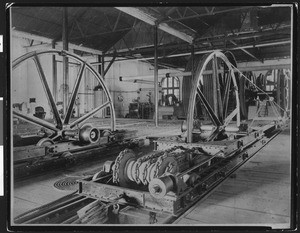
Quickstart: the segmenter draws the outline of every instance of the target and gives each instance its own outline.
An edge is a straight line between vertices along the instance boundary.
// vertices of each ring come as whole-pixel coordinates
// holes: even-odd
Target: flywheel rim
[[[39,74],[39,77],[42,83],[44,89],[44,93],[47,97],[49,106],[53,113],[53,117],[55,121],[53,124],[37,117],[29,115],[25,115],[19,112],[13,111],[14,116],[21,119],[33,124],[44,127],[55,132],[49,137],[54,141],[63,138],[63,131],[68,130],[79,128],[84,125],[86,120],[91,118],[94,115],[103,109],[108,106],[110,107],[110,116],[111,120],[110,125],[110,130],[115,132],[116,126],[115,112],[112,98],[106,85],[103,79],[99,73],[86,61],[85,61],[80,57],[70,52],[63,50],[49,49],[47,50],[39,50],[30,52],[23,55],[19,57],[12,62],[12,73],[20,65],[24,62],[29,61],[31,58],[35,62],[36,68]],[[76,77],[74,77],[75,81],[73,90],[67,106],[64,119],[60,118],[57,107],[54,100],[53,95],[50,90],[43,68],[39,59],[40,55],[57,55],[63,57],[65,56],[74,60],[79,63],[80,67]],[[71,113],[75,105],[75,101],[78,91],[79,86],[82,81],[84,74],[83,74],[87,69],[91,74],[99,83],[102,87],[104,91],[107,101],[91,110],[90,112],[86,113],[82,116],[72,122],[69,121],[71,117]]]
[[[204,55],[199,64],[195,73],[194,78],[192,82],[192,88],[190,96],[187,117],[187,142],[192,142],[193,126],[194,117],[194,112],[196,105],[196,97],[202,93],[199,92],[200,88],[199,84],[204,74],[204,72],[211,61],[213,62],[213,59],[217,60],[219,57],[229,69],[228,74],[229,74],[233,84],[233,90],[235,94],[236,107],[232,115],[227,117],[227,121],[223,122],[218,121],[217,117],[212,115],[213,120],[211,121],[215,122],[218,127],[217,128],[226,126],[232,118],[236,116],[236,125],[239,126],[240,124],[240,107],[238,91],[237,83],[234,70],[234,65],[229,60],[226,55],[219,50],[214,51],[214,52]],[[214,78],[218,79],[218,71],[214,71],[214,66],[213,68],[213,72],[217,72]],[[207,140],[213,140],[213,136],[212,139]],[[202,98],[203,100],[203,95]]]

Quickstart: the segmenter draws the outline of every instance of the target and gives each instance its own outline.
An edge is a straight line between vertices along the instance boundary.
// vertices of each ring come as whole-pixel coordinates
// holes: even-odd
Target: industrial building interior
[[[292,64],[293,5],[278,5],[264,6],[132,6],[128,7],[110,6],[23,6],[11,5],[10,10],[10,50],[11,66],[10,91],[12,139],[10,224],[14,226],[59,225],[110,225],[137,224],[150,225],[173,224],[192,226],[220,225],[245,226],[263,226],[275,228],[289,228],[291,223],[291,166]]]

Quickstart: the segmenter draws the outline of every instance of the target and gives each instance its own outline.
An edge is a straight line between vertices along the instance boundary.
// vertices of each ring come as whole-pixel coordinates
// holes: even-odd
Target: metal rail
[[[166,217],[164,218],[163,222],[157,222],[160,223],[176,223],[193,205],[206,197],[228,177],[262,149],[275,137],[282,131],[280,129],[276,129],[270,132],[266,132],[265,136],[254,142],[246,144],[239,152],[232,152],[234,155],[222,160],[220,160],[202,171],[200,175],[201,179],[195,186],[180,194],[179,199],[185,198],[192,193],[198,193],[198,195],[196,196],[175,212],[163,212]],[[82,193],[83,186],[79,185],[79,192],[71,195],[69,195],[45,206],[24,214],[15,219],[15,223],[20,224],[81,224],[77,211],[96,200],[101,200],[100,196],[94,192],[89,193],[91,194]],[[136,199],[138,191],[132,190],[129,193],[129,189],[120,188],[120,193],[128,193],[127,200],[120,195],[119,199],[113,201],[113,205],[120,204],[122,210],[122,214],[126,214],[126,206],[133,206],[128,201],[128,199],[132,194]],[[149,212],[152,217],[161,214],[161,211],[144,207],[144,210]],[[100,183],[88,181],[84,185],[97,185],[88,187],[87,188],[92,191],[91,187],[96,187]],[[132,214],[136,213],[137,219],[141,207],[132,207],[135,211],[130,213]],[[141,192],[141,199],[146,194],[145,192]],[[106,198],[106,202],[102,201],[104,205],[110,200]],[[149,222],[139,222],[142,224],[149,224]],[[109,224],[109,218],[103,220],[108,221]],[[119,196],[117,192],[115,196]],[[169,201],[173,200],[173,196]],[[98,186],[104,188],[104,186]],[[95,210],[97,214],[97,208]]]

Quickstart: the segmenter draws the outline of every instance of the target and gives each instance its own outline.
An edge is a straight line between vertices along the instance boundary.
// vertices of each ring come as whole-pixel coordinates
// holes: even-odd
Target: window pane
[[[162,87],[165,87],[166,89],[167,85],[167,80],[164,78],[162,81]]]
[[[168,95],[174,94],[179,101],[180,93],[179,94],[180,89],[180,82],[178,77],[169,77],[167,78],[163,78],[161,82],[162,90],[164,98]]]
[[[168,79],[168,83],[169,85],[167,86],[172,87],[172,77],[169,77]]]
[[[179,87],[179,79],[176,77],[174,77],[174,87]]]
[[[179,101],[179,89],[175,89],[174,92],[174,94],[177,98]]]

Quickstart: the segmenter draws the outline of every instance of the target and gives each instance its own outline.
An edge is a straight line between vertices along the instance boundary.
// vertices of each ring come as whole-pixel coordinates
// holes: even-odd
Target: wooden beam
[[[12,30],[12,36],[15,37],[20,38],[33,40],[38,41],[49,44],[50,46],[52,43],[52,39],[40,36],[25,32],[14,30]]]
[[[247,51],[247,50],[237,45],[237,43],[232,40],[229,41],[234,45],[238,47],[237,48],[241,50],[245,53],[248,54],[248,55],[256,60],[261,62],[262,63],[264,62],[258,58],[251,53]]]
[[[237,68],[241,71],[257,71],[275,69],[291,69],[291,59],[289,58],[287,59],[265,60],[263,65],[259,62],[255,61],[249,62],[245,62],[239,63],[237,64]]]
[[[74,49],[80,51],[89,53],[97,55],[102,55],[102,51],[101,51],[94,49],[82,46],[69,43],[69,47],[70,49]],[[62,44],[64,43],[60,42],[57,42],[57,46],[62,47]]]
[[[147,13],[142,11],[139,9],[132,7],[117,7],[115,8],[134,17],[151,25],[154,26],[158,19]],[[183,32],[178,31],[178,30],[173,28],[167,24],[165,23],[161,23],[159,24],[158,25],[158,29],[162,30],[185,41],[189,43],[192,43],[193,39],[193,37]]]
[[[272,65],[254,66],[252,68],[251,66],[245,67],[241,67],[237,69],[242,72],[249,71],[262,71],[278,69],[291,69],[291,65],[285,64],[277,64],[275,65],[276,64]]]
[[[103,53],[101,57],[101,74],[103,81],[105,78],[105,66],[104,68],[105,63],[105,59],[103,58],[105,58],[105,54]]]
[[[167,75],[171,77],[184,76],[191,76],[191,72],[169,72],[171,73],[166,73],[158,74],[158,78],[162,78],[167,77]],[[153,79],[153,75],[137,75],[135,76],[120,76],[120,78],[119,79],[123,81],[128,80],[133,80],[138,78],[143,79]]]
[[[204,44],[202,43],[217,42],[222,42],[226,39],[227,40],[246,39],[253,38],[257,38],[263,36],[271,36],[275,34],[273,33],[284,34],[289,34],[291,29],[291,25],[286,25],[279,27],[281,28],[275,31],[270,28],[266,29],[262,31],[257,31],[251,30],[251,31],[235,33],[221,34],[215,35],[213,38],[209,37],[203,37],[196,39],[195,38],[194,44],[198,46]],[[135,47],[135,53],[137,50],[148,49],[153,49],[153,44],[151,45]],[[124,55],[124,53],[128,52],[128,49],[118,49],[117,51],[120,55]],[[165,49],[166,48],[171,48],[179,45],[163,45]],[[111,54],[112,55],[113,54],[113,50],[109,50],[111,51],[107,53],[107,55]],[[181,46],[185,46],[185,44],[183,43],[178,46]],[[159,44],[160,47],[163,44]],[[288,39],[291,37],[287,38]]]
[[[133,29],[133,27],[126,27],[128,28],[124,28],[112,31],[108,31],[104,32],[91,34],[82,36],[72,37],[71,38],[72,40],[76,40],[81,39],[92,37],[104,35],[113,33],[114,32],[118,32],[129,31]]]
[[[259,71],[275,69],[291,69],[291,59],[279,59],[275,60],[265,60],[263,65],[259,62],[255,61],[256,62],[248,62],[238,63],[237,65],[237,69],[242,72],[247,71]],[[164,73],[158,74],[158,78],[163,78],[167,76],[167,74],[172,77],[178,77],[176,76],[183,77],[190,77],[193,75],[192,72],[188,71],[186,72],[176,72]],[[120,80],[125,81],[131,80],[132,81],[138,78],[143,80],[148,79],[153,79],[153,75],[136,75],[134,76],[122,76],[121,75]],[[213,74],[213,70],[204,70],[203,75]],[[217,71],[219,74],[223,74],[225,72],[221,69]]]
[[[255,61],[256,62],[248,62],[238,63],[237,66],[238,70],[242,72],[247,71],[260,71],[274,69],[291,69],[291,59],[279,59],[275,60],[265,60],[263,65],[259,62]],[[122,76],[121,75],[120,80],[124,81],[127,80],[131,80],[131,81],[138,78],[141,79],[153,79],[153,75],[139,75],[137,76]],[[183,77],[190,77],[193,75],[192,72],[171,72],[167,74],[172,77],[176,76]],[[204,70],[203,75],[213,74],[213,70]],[[160,73],[162,74],[158,74],[158,78],[162,78],[166,77],[167,73]],[[217,72],[221,74],[225,72],[221,69]],[[193,51],[191,51],[192,55]]]
[[[210,13],[210,9],[209,11],[208,7],[204,7],[207,13]]]
[[[53,40],[52,39],[36,35],[29,33],[13,30],[12,31],[12,36],[14,37],[26,39],[29,39],[45,43],[45,44],[37,45],[33,45],[29,48],[33,48],[36,50],[39,49],[48,48],[46,47],[51,48]],[[102,55],[102,51],[90,48],[83,46],[76,45],[71,43],[69,43],[69,49],[73,49],[81,51],[86,52],[93,54]],[[55,42],[56,48],[62,49],[63,47],[63,43],[61,42]],[[28,49],[29,47],[29,46],[27,47]]]
[[[118,25],[120,17],[122,12],[120,11],[117,18],[113,28],[113,33],[115,31]]]
[[[117,55],[117,52],[115,52],[113,57],[111,61],[110,59],[110,62],[106,68],[104,72],[104,77],[108,71],[113,63],[114,63],[115,60]]]
[[[224,10],[214,11],[214,7],[211,11],[205,13],[196,15],[188,16],[180,18],[176,18],[164,20],[162,21],[166,23],[169,22],[178,21],[187,19],[191,19],[205,16],[210,15],[214,15],[224,13],[235,11],[240,11],[249,9],[254,8],[256,7],[254,6],[249,6],[245,7],[240,7],[228,9]]]
[[[242,48],[246,49],[247,48],[252,48],[265,47],[279,45],[289,44],[291,43],[290,39],[285,41],[271,42],[259,44],[253,45],[247,45],[238,47],[228,48],[226,49],[230,51],[233,50],[237,50]],[[176,57],[189,56],[190,54],[190,52],[186,52],[186,53],[175,54],[164,56],[157,57],[160,58],[165,58]],[[205,50],[196,51],[195,54],[205,54],[216,51],[214,49],[208,50],[205,49]],[[137,58],[134,60],[141,60],[139,61],[148,60],[152,60],[155,58],[151,57],[146,57],[148,58]],[[217,49],[221,49],[223,48],[219,48]]]
[[[164,23],[160,23],[158,26],[159,29],[164,31],[181,39],[191,44],[192,42],[193,44],[193,37],[179,31],[169,26],[167,25],[169,24]]]

